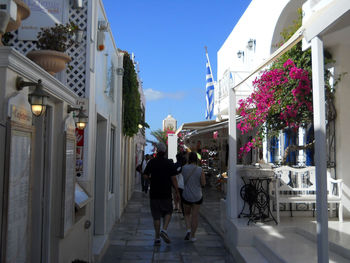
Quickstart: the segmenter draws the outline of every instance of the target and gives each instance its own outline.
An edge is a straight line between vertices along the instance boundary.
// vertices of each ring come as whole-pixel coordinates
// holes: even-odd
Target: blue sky
[[[204,46],[208,46],[208,52],[215,80],[216,80],[216,68],[217,52],[228,36],[252,0],[119,0],[103,0],[105,8],[117,46],[122,49],[134,54],[140,65],[140,74],[143,81],[143,86],[146,97],[146,122],[152,127],[146,131],[147,139],[155,140],[149,134],[151,130],[156,130],[162,128],[162,121],[170,113],[177,121],[179,126],[183,123],[189,122],[204,121],[206,104],[205,99],[205,88],[206,60]],[[151,147],[146,147],[146,153],[150,152]]]

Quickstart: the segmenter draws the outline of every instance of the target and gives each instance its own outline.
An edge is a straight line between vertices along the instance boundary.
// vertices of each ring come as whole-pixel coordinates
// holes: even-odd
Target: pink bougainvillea
[[[253,81],[253,85],[254,91],[245,99],[239,101],[238,114],[244,118],[237,124],[238,129],[244,134],[253,130],[255,128],[259,128],[255,138],[240,148],[239,157],[251,151],[251,149],[260,145],[266,128],[271,134],[287,127],[296,129],[312,120],[312,90],[309,72],[301,68],[298,68],[292,60],[289,59],[283,64],[283,68],[277,68],[264,71],[260,76]]]

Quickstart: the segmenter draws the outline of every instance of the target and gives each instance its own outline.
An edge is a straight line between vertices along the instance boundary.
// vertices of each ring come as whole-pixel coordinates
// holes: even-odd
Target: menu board
[[[8,199],[7,227],[6,258],[6,262],[27,262],[27,246],[29,243],[28,229],[29,213],[29,197],[30,181],[31,159],[31,133],[13,130],[11,135],[10,162],[9,176]]]
[[[75,204],[78,208],[82,208],[85,205],[90,201],[90,198],[86,192],[79,184],[80,183],[76,183],[75,186]]]
[[[74,209],[75,199],[74,201],[75,191],[75,139],[71,139],[68,137],[66,138],[65,157],[65,173],[63,185],[64,187],[63,191],[64,195],[63,204],[63,237],[69,229],[73,226],[74,222]]]

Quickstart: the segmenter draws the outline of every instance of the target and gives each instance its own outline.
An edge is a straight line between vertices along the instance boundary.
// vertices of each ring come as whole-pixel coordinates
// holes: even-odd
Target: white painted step
[[[330,239],[329,242],[329,249],[333,252],[345,258],[350,262],[350,251],[349,249],[342,246],[341,245],[331,241]],[[303,229],[297,228],[296,229],[297,233],[314,242],[317,242],[317,238],[315,234],[311,233],[308,231]]]
[[[249,246],[238,246],[237,249],[243,261],[243,262],[250,263],[269,263],[265,258],[256,248]]]
[[[290,232],[286,231],[278,232],[268,232],[265,234],[259,234],[254,237],[254,245],[259,252],[271,263],[294,263],[299,262],[308,263],[308,262],[312,263],[317,262],[317,244],[313,241],[301,235],[296,232]],[[329,262],[334,263],[349,263],[349,259],[343,257],[330,251],[329,255],[330,257]]]

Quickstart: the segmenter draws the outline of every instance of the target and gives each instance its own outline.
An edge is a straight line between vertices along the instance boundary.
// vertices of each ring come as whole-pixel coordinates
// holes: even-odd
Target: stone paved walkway
[[[165,262],[169,263],[176,262],[186,263],[192,262],[209,263],[234,263],[233,259],[225,249],[223,243],[221,236],[216,233],[206,220],[201,217],[196,235],[197,241],[193,243],[188,241],[184,241],[185,231],[185,224],[181,214],[174,213],[168,229],[168,233],[171,240],[171,244],[166,244],[163,240],[160,247],[153,246],[154,238],[154,233],[152,220],[149,207],[149,198],[140,192],[135,191],[125,210],[120,223],[116,224],[112,232],[110,244],[101,262],[102,263],[158,263]]]

